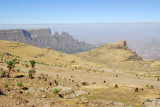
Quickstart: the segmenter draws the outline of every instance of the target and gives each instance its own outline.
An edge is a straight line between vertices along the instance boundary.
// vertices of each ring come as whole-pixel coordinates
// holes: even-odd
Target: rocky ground
[[[103,72],[99,70],[85,70],[81,68],[70,68],[63,66],[57,66],[41,64],[36,64],[35,68],[36,72],[33,76],[33,78],[29,78],[28,71],[30,67],[26,68],[25,64],[30,64],[27,62],[20,61],[20,63],[15,66],[15,72],[11,72],[10,78],[6,77],[0,78],[0,106],[5,107],[13,107],[15,106],[24,107],[38,106],[43,107],[56,107],[67,106],[65,107],[71,106],[75,107],[76,106],[90,106],[101,107],[112,106],[110,107],[138,106],[142,105],[142,107],[146,107],[155,104],[159,105],[159,99],[156,100],[156,98],[160,97],[160,82],[158,79],[157,73],[155,78],[154,73],[149,73],[151,74],[147,76],[142,74],[137,76],[138,73],[130,72],[123,72],[112,70],[104,70]],[[1,61],[0,66],[1,73],[5,69],[7,73],[6,63],[2,62]],[[21,81],[23,85],[21,87],[17,85]],[[155,100],[145,100],[150,98],[155,98]],[[56,89],[59,92],[55,92]],[[8,86],[5,85],[8,84]]]

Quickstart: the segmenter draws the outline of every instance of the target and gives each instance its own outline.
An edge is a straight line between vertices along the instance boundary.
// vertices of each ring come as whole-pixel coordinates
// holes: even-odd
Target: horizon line
[[[31,23],[33,24],[30,23],[26,24],[28,23],[14,24],[6,24],[8,23],[4,24],[0,24],[1,25],[87,25],[100,24],[160,24],[160,22],[116,22],[110,23],[112,22],[107,22],[105,23]]]

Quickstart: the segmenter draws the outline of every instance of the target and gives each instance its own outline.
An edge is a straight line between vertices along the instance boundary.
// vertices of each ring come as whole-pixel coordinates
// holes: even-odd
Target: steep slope
[[[87,66],[88,65],[93,66],[91,65],[95,66],[95,64],[87,61],[75,56],[67,54],[52,50],[51,48],[47,48],[43,49],[35,47],[19,42],[12,41],[8,41],[0,40],[0,57],[12,58],[15,57],[19,59],[28,61],[29,60],[33,59],[41,63],[56,64],[69,65],[67,66],[78,65],[83,65]]]
[[[29,41],[27,42],[31,41],[32,37],[31,39],[31,34],[28,32],[22,29],[15,29],[11,30],[0,30],[0,39],[2,40],[17,41],[26,42]]]
[[[160,40],[155,38],[152,39],[148,41],[128,41],[128,46],[133,50],[137,52],[139,56],[140,55],[143,59],[155,59],[159,57],[160,57],[160,46],[159,48],[160,44]]]
[[[60,51],[66,53],[74,53],[87,51],[92,49],[95,48],[95,47],[91,45],[84,42],[79,42],[79,41],[74,39],[67,33],[63,32],[60,34],[57,32],[56,31],[54,35],[52,35],[50,29],[48,28],[44,29],[35,29],[25,30],[21,29],[9,30],[0,30],[0,39],[2,40],[17,41],[29,44],[33,46],[35,46],[41,48],[51,47],[53,49],[57,51]]]
[[[106,44],[100,47],[87,52],[78,53],[75,55],[86,59],[87,59],[91,61],[97,61],[102,62],[107,64],[110,63],[118,62],[129,61],[142,61],[142,58],[140,57],[134,52],[130,49],[128,47],[126,43],[126,41],[120,41],[122,42],[118,42],[111,44]]]
[[[84,42],[79,42],[79,41],[74,39],[72,36],[65,32],[62,32],[60,35],[58,32],[54,32],[56,33],[53,35],[52,42],[53,40],[52,45],[53,49],[59,51],[67,53],[74,53],[87,51],[92,49],[95,48],[95,47],[91,45]]]

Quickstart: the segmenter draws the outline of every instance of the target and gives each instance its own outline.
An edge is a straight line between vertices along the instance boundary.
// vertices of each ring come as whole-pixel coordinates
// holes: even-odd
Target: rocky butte
[[[91,45],[84,42],[80,42],[77,40],[76,40],[71,36],[68,33],[64,32],[63,31],[60,35],[58,32],[55,32],[52,36],[51,31],[49,28],[45,28],[47,29],[32,29],[26,30],[22,29],[4,30],[0,30],[0,38],[1,40],[16,41],[23,42],[31,45],[34,46],[41,48],[51,47],[53,49],[57,51],[59,51],[67,53],[74,53],[87,51],[92,49],[95,48],[95,47]]]

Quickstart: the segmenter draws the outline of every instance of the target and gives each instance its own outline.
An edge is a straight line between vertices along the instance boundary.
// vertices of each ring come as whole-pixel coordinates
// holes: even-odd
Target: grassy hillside
[[[73,66],[75,65],[88,66],[86,65],[93,66],[91,65],[96,66],[96,64],[89,62],[81,58],[71,55],[67,54],[52,50],[51,48],[47,48],[43,49],[31,46],[20,42],[10,41],[6,41],[0,40],[0,56],[4,58],[10,58],[15,57],[21,60],[23,60],[27,61],[33,59],[41,63],[53,64],[68,65]]]
[[[77,56],[88,60],[89,61],[101,62],[101,63],[105,64],[107,68],[112,69],[116,69],[130,71],[160,71],[160,61],[150,60],[145,60],[145,61],[140,57],[135,52],[128,48],[126,41],[120,41],[122,42],[118,42],[111,44],[106,44],[102,46],[97,48],[90,51],[74,54]]]
[[[80,53],[76,54],[77,56],[88,59],[88,60],[92,60],[93,62],[93,60],[98,61],[105,63],[121,62],[122,61],[142,61],[142,58],[140,57],[134,52],[127,47],[126,42],[127,41],[120,41],[122,42],[118,42],[111,44],[106,44],[98,48],[94,49],[90,51]]]

